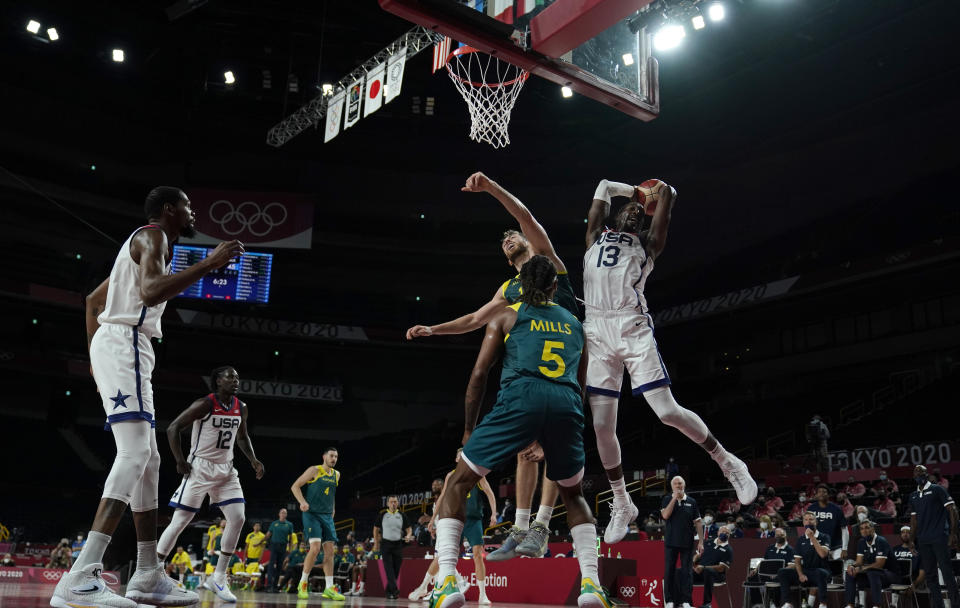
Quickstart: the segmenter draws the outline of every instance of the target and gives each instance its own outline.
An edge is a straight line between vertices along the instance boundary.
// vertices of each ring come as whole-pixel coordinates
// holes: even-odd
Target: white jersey
[[[605,229],[594,244],[589,247],[585,253],[583,278],[584,286],[584,299],[588,313],[590,309],[606,311],[636,309],[643,313],[647,312],[646,300],[643,294],[645,283],[654,267],[654,260],[648,257],[645,247],[645,241],[637,234]]]
[[[137,327],[139,332],[149,337],[162,337],[161,326],[161,318],[166,302],[149,307],[145,306],[141,298],[140,289],[140,267],[132,258],[130,248],[133,237],[142,230],[149,228],[160,228],[154,224],[139,228],[131,234],[121,247],[110,274],[105,310],[97,318],[100,324],[116,324]],[[165,274],[170,274],[171,260],[168,259],[164,269]]]
[[[211,409],[209,414],[201,419],[194,421],[191,436],[191,446],[189,461],[193,462],[194,458],[199,458],[216,463],[227,463],[232,462],[234,455],[234,447],[241,420],[241,408],[240,401],[234,396],[228,404],[220,403],[216,395],[212,393],[205,398],[210,402]]]

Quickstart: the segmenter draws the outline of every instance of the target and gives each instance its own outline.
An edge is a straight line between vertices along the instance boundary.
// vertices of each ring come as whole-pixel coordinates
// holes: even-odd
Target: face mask
[[[703,520],[706,525],[711,525],[714,520],[713,516],[708,515],[703,518]]]
[[[799,500],[800,502],[804,502],[806,501],[806,497],[804,494],[800,494],[799,496]]]
[[[728,536],[726,533],[722,533],[717,535],[717,537],[720,542],[726,542],[728,538]]]
[[[784,544],[786,541],[786,537],[784,536],[779,536],[779,534],[776,538],[776,544]]]
[[[879,478],[881,481],[885,481],[887,478],[888,477],[884,474],[881,474],[879,477]]]
[[[760,528],[764,530],[768,529],[768,524],[765,522],[761,522],[760,524]]]
[[[859,521],[864,521],[867,519],[868,515],[867,513],[859,512],[857,515]]]
[[[814,524],[810,524],[805,526],[806,529],[815,530],[816,530],[816,526]]]

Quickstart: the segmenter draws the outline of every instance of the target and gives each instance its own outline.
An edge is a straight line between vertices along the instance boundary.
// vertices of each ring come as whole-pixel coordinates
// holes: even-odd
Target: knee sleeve
[[[158,542],[157,551],[160,555],[169,556],[174,547],[179,536],[196,515],[192,512],[181,509],[176,509],[169,524],[162,534]]]
[[[616,434],[618,399],[611,396],[590,394],[589,400],[598,449],[602,464],[605,469],[611,469],[621,464],[621,454],[619,442]]]
[[[131,512],[143,512],[158,509],[158,494],[159,478],[160,456],[156,440],[155,429],[150,428],[150,446],[151,452],[138,485],[134,492],[130,502]]]
[[[150,437],[154,434],[148,421],[132,420],[113,424],[111,428],[117,448],[117,452],[113,465],[105,483],[102,497],[118,500],[128,504],[132,501],[152,454]]]
[[[245,520],[245,508],[244,503],[231,503],[220,506],[221,511],[227,521],[221,541],[221,551],[228,553],[235,552],[237,543]]]
[[[707,426],[697,414],[679,405],[674,398],[669,387],[661,387],[644,393],[644,397],[661,421],[665,424],[676,428],[692,440],[699,444],[706,440],[709,433]]]

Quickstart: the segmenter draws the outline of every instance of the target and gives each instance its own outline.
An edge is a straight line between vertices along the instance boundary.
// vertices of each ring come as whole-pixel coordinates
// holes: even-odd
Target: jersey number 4
[[[227,430],[222,430],[218,432],[218,438],[215,446],[219,449],[229,449],[231,440],[233,436],[231,431]]]
[[[602,266],[611,267],[615,266],[618,262],[621,249],[617,246],[612,245],[605,247],[601,247],[599,253],[597,261],[597,266],[598,268]]]
[[[538,369],[541,373],[550,378],[556,378],[562,376],[566,369],[566,364],[559,354],[552,352],[553,349],[564,350],[564,343],[559,341],[551,341],[547,340],[544,343],[542,354],[542,361],[556,363],[556,368],[552,369],[546,366],[539,366]]]

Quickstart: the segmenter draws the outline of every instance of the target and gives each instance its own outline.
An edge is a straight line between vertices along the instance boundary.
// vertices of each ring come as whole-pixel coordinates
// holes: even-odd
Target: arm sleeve
[[[629,197],[633,195],[634,191],[634,187],[628,184],[618,182],[614,182],[603,179],[599,183],[594,195],[594,199],[605,200],[608,204],[613,196],[620,196]]]

